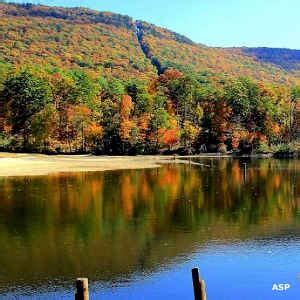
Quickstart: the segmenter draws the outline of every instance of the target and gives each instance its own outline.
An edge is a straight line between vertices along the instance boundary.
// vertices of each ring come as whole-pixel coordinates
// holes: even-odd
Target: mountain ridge
[[[300,71],[300,50],[297,49],[281,48],[259,47],[243,47],[239,49],[248,55],[256,57],[258,60],[266,62],[272,63],[283,68],[284,70],[289,71]]]
[[[78,66],[98,72],[100,68],[104,74],[108,74],[122,78],[131,77],[142,77],[149,78],[155,73],[161,74],[166,68],[174,68],[186,73],[201,73],[222,74],[222,76],[247,76],[257,80],[262,80],[272,83],[287,84],[298,82],[300,78],[300,58],[294,62],[289,61],[284,64],[278,57],[278,50],[266,47],[254,48],[229,48],[211,47],[194,42],[185,36],[172,31],[141,20],[135,20],[130,16],[106,12],[101,12],[87,8],[77,7],[70,8],[41,5],[27,4],[0,3],[1,7],[0,15],[2,20],[0,27],[4,43],[0,48],[0,61],[19,64],[25,62],[30,64],[33,60],[42,64],[46,62],[53,66],[72,68]],[[269,58],[267,54],[263,53],[262,48],[267,52],[277,52],[275,59]],[[38,33],[41,26],[41,34]],[[14,24],[10,21],[14,19]]]

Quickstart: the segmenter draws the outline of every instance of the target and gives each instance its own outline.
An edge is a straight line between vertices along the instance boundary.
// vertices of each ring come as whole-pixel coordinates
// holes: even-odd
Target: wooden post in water
[[[78,278],[76,281],[76,289],[75,300],[89,300],[88,280],[88,279],[89,278]]]
[[[199,275],[199,271],[198,268],[194,268],[193,270],[192,268],[192,277],[193,281],[194,293],[195,300],[207,300],[206,293],[205,283],[204,280],[201,280]]]

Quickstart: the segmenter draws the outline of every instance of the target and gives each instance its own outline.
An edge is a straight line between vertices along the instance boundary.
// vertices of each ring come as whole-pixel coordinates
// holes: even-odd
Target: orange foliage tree
[[[168,147],[169,150],[172,150],[173,147],[179,143],[180,139],[180,129],[178,125],[177,120],[174,118],[172,118],[169,122],[169,127],[167,128],[160,128],[158,131],[159,139],[159,143]]]
[[[136,124],[135,120],[132,119],[132,114],[134,107],[134,105],[132,99],[129,95],[123,95],[121,100],[120,107],[120,127],[119,132],[120,138],[123,144],[123,149],[124,151],[125,144],[128,143],[133,143],[132,138],[136,138],[136,136],[134,136],[134,128],[136,128]]]

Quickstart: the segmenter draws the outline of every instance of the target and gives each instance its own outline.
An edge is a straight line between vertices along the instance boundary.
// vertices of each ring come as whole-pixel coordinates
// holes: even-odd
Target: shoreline
[[[197,163],[188,161],[183,159],[188,157],[168,155],[170,156],[157,155],[123,156],[96,156],[88,154],[84,155],[49,155],[39,154],[17,153],[0,152],[0,178],[5,177],[32,176],[42,176],[52,174],[80,172],[95,172],[131,169],[136,169],[159,168],[161,165],[170,163],[202,165]]]
[[[153,156],[146,157],[142,156],[137,157],[121,156],[116,156],[112,157],[108,156],[78,155],[56,155],[30,154],[8,153],[0,153],[0,177],[35,176],[40,176],[61,173],[84,172],[90,172],[114,170],[129,169],[137,169],[156,168],[160,167],[163,163],[167,163],[171,162],[171,157]]]
[[[201,165],[199,166],[211,167],[200,163],[190,161],[191,158],[235,158],[235,156],[228,154],[206,154],[186,156],[172,155],[154,155],[124,156],[96,156],[88,154],[86,155],[50,155],[38,154],[16,153],[0,152],[0,177],[37,176],[62,173],[83,172],[91,172],[117,170],[134,169],[159,168],[161,165],[171,163]],[[268,155],[256,155],[254,156],[244,156],[242,157],[263,158],[273,158]]]

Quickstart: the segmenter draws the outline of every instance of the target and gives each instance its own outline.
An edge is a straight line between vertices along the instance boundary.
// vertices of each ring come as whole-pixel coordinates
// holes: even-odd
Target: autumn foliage
[[[294,109],[300,96],[297,75],[284,72],[273,65],[262,64],[253,58],[233,49],[216,49],[196,44],[185,37],[165,29],[143,22],[134,22],[130,17],[78,8],[69,9],[26,4],[22,5],[0,3],[0,36],[1,40],[0,55],[0,149],[8,151],[27,151],[61,153],[87,152],[117,154],[159,153],[163,152],[196,153],[203,151],[241,151],[246,152],[290,142],[295,126]]]

